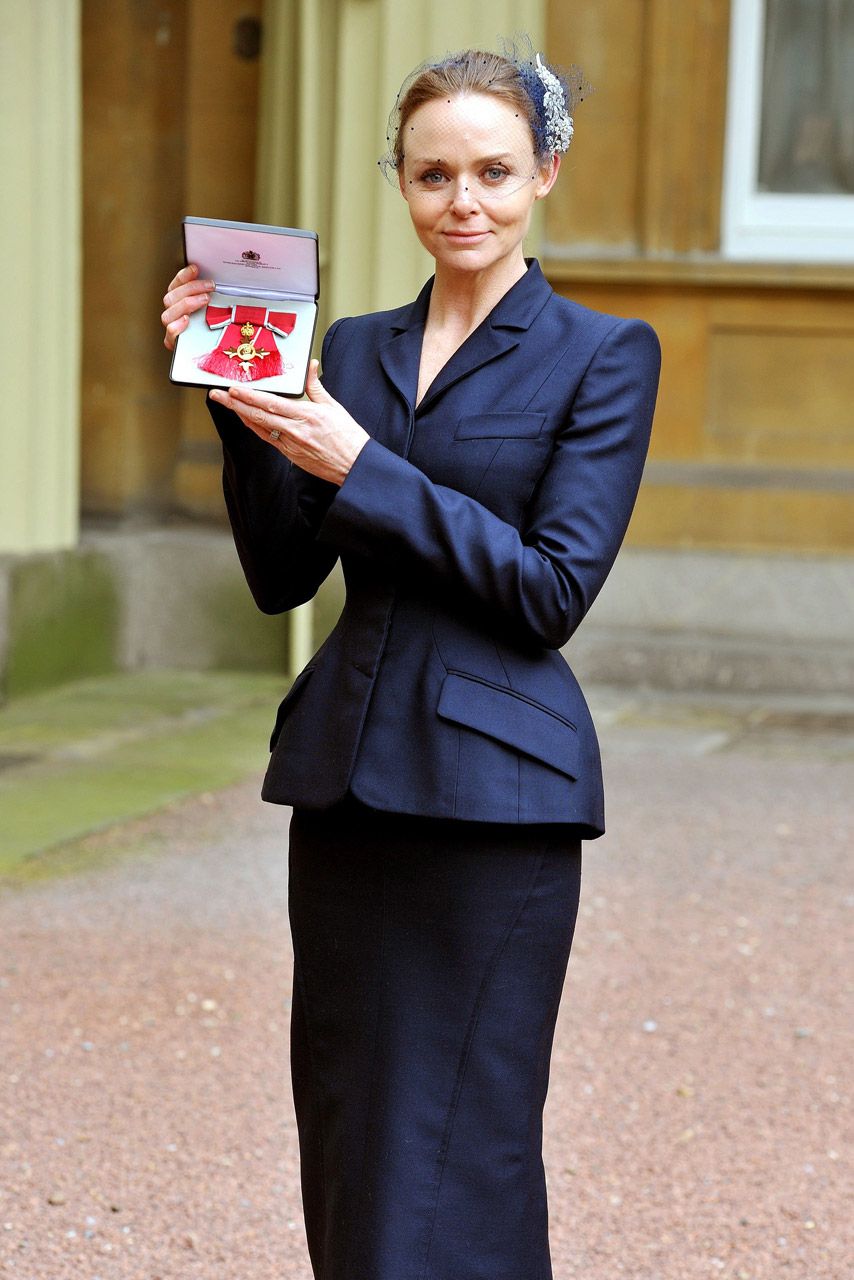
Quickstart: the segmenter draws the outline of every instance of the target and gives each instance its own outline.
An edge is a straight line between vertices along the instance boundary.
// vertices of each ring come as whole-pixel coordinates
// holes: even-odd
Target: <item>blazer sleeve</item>
[[[525,637],[549,648],[561,648],[576,629],[604,583],[623,540],[636,499],[649,443],[660,372],[661,348],[655,329],[641,319],[621,319],[607,331],[587,365],[567,417],[558,432],[552,457],[527,506],[523,528],[516,528],[470,496],[431,481],[422,471],[372,438],[365,444],[318,526],[317,541],[369,556],[405,571],[424,573],[434,584],[463,592],[469,601],[520,627]]]
[[[316,543],[315,532],[338,486],[304,471],[245,426],[234,412],[208,398],[206,403],[223,446],[223,491],[236,548],[249,587],[258,608],[269,615],[286,611],[312,598],[337,561],[339,552],[333,547]],[[329,328],[322,343],[322,362],[325,366],[340,319]]]

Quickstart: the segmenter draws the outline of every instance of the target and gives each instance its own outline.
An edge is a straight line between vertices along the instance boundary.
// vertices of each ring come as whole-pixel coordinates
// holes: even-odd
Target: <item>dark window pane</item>
[[[765,0],[765,34],[758,190],[768,192],[854,194],[854,0]]]

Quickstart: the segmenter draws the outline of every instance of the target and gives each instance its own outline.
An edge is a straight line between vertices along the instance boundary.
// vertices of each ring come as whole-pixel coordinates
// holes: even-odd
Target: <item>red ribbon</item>
[[[198,359],[197,363],[201,369],[234,382],[247,382],[281,375],[285,370],[274,336],[287,337],[294,329],[297,317],[293,312],[273,312],[262,306],[235,305],[228,307],[208,306],[204,315],[209,329],[224,329],[216,348]],[[238,348],[250,343],[262,357],[243,360],[235,354],[227,355],[228,351],[236,352]],[[251,325],[254,331],[251,337],[240,333],[243,325]]]

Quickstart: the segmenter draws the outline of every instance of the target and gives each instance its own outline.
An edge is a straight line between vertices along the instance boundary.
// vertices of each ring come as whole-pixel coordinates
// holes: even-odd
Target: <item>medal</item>
[[[298,317],[292,312],[273,312],[262,306],[252,306],[245,304],[233,304],[227,307],[207,306],[205,315],[208,328],[222,331],[218,346],[198,359],[199,368],[230,381],[249,382],[280,376],[292,366],[283,360],[277,345],[276,334],[281,339],[288,337],[294,329]]]
[[[244,371],[248,374],[252,369],[252,361],[265,359],[270,353],[262,349],[256,349],[254,345],[255,327],[247,321],[240,329],[241,336],[248,340],[236,347],[226,349],[225,354],[231,359],[237,359]]]

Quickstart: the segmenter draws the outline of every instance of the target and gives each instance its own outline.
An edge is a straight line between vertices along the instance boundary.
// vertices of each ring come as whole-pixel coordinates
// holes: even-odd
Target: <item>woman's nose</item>
[[[457,180],[452,192],[452,206],[455,210],[470,209],[477,204],[477,193],[472,189],[470,184],[467,179],[461,178]]]

